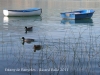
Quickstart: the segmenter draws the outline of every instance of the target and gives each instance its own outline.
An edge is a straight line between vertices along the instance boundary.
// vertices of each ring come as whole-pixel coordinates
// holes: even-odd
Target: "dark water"
[[[100,15],[99,16],[100,10],[100,1],[98,0],[87,0],[70,0],[72,1],[64,0],[9,0],[1,0],[0,3],[0,75],[99,75],[100,73],[100,25],[99,21]],[[31,8],[34,7],[38,7],[42,8],[43,12],[41,16],[29,17],[4,17],[2,11],[4,9],[22,9]],[[94,9],[95,11],[94,15],[93,15],[92,19],[84,20],[62,20],[62,19],[60,15],[61,12],[68,11],[78,10],[81,9]],[[26,38],[32,38],[36,41],[29,44],[27,43],[22,44],[21,36],[22,38],[23,36]],[[33,47],[36,43],[37,46],[37,44],[42,45],[42,49],[35,52],[34,51]],[[25,29],[23,28],[26,26],[33,26],[33,30],[34,31],[25,33]]]

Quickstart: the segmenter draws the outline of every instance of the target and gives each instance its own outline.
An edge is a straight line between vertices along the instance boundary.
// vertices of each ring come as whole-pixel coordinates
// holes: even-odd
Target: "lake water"
[[[100,75],[100,14],[99,16],[100,10],[100,0],[1,0],[0,3],[0,75]],[[3,9],[21,9],[34,8],[32,7],[37,7],[42,8],[42,12],[43,12],[41,16],[29,17],[4,17],[3,13],[2,12]],[[88,20],[82,20],[78,21],[72,20],[63,20],[60,15],[61,12],[79,10],[81,9],[92,9],[96,10],[92,18]],[[35,39],[35,41],[29,44],[30,43],[24,43],[24,46],[21,39],[22,37]],[[33,26],[33,30],[34,31],[25,33],[25,29],[23,28],[26,26]],[[42,49],[35,52],[34,51],[33,46],[37,44],[42,45]]]

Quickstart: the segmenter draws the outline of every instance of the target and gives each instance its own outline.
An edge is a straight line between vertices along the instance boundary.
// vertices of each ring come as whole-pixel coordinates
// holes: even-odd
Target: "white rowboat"
[[[3,10],[3,12],[4,16],[30,16],[41,15],[42,11],[42,9],[40,8],[30,8],[32,9],[19,10]]]

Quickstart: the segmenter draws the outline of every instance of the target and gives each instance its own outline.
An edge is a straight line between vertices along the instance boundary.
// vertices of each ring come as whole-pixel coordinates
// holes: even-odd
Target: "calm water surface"
[[[1,0],[0,3],[0,75],[99,75],[100,73],[100,25],[99,21],[100,17],[99,12],[100,14],[100,1],[98,0],[87,0],[70,0],[72,1],[64,0],[9,0]],[[29,17],[4,17],[2,11],[4,9],[22,9],[31,8],[34,7],[38,7],[42,8],[43,12],[41,16]],[[86,20],[76,20],[78,21],[72,20],[62,20],[60,13],[62,12],[69,11],[78,10],[81,9],[94,9],[95,11],[94,15],[93,15],[92,19]],[[28,44],[30,43],[24,43],[24,46],[22,43],[21,37],[23,37],[27,38],[31,38],[35,39],[35,42]],[[34,53],[33,45],[38,44],[42,45],[42,49],[35,52]],[[25,33],[25,29],[23,28],[26,26],[33,26],[33,30],[34,31]]]

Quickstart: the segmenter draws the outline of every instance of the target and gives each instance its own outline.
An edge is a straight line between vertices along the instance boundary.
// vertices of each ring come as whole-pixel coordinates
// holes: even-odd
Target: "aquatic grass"
[[[99,58],[100,50],[100,45],[98,41],[99,39],[99,34],[97,37],[96,35],[94,36],[92,32],[92,29],[86,29],[82,31],[80,27],[80,30],[78,32],[74,32],[73,29],[66,30],[65,35],[64,34],[63,38],[58,38],[54,39],[51,35],[48,40],[48,37],[45,35],[41,37],[39,34],[37,38],[39,42],[36,42],[39,44],[43,46],[43,48],[41,50],[34,52],[33,47],[34,43],[31,45],[25,44],[24,46],[19,42],[14,41],[13,37],[15,36],[12,34],[11,34],[8,36],[2,34],[2,41],[5,43],[2,43],[2,50],[6,56],[6,60],[8,65],[9,68],[10,66],[14,68],[15,67],[26,68],[30,69],[32,68],[38,70],[36,71],[31,71],[27,72],[27,74],[30,75],[34,75],[37,71],[39,75],[49,74],[47,75],[60,75],[64,74],[73,75],[82,75],[83,72],[88,75],[92,75],[97,74],[97,71],[94,69],[98,69],[100,66],[100,56]],[[88,30],[88,38],[86,39],[83,38],[83,35],[85,31],[86,31]],[[49,70],[47,74],[46,72],[48,71],[39,71],[40,68],[48,70],[50,67],[50,72]],[[56,69],[58,71],[52,71],[52,69]],[[7,38],[9,41],[6,40],[6,41],[3,39]],[[21,36],[19,35],[16,37],[18,38]],[[9,61],[11,57],[12,61]],[[63,74],[62,72],[61,70],[63,70]],[[77,34],[78,36],[75,35]],[[69,32],[70,30],[70,34]],[[9,49],[9,53],[8,51]],[[10,52],[10,56],[9,54]]]

